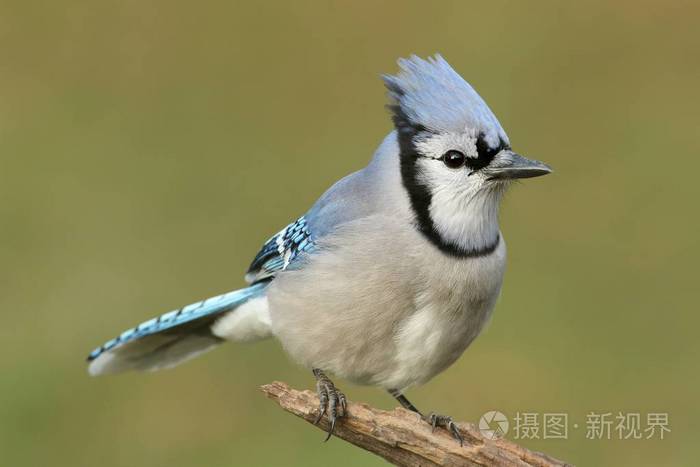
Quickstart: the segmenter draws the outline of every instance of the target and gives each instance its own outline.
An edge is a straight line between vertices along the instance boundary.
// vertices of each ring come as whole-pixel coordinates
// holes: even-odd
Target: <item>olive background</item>
[[[279,379],[301,388],[313,388],[312,374],[289,360],[275,340],[225,347],[170,371],[91,379],[83,363],[88,351],[127,328],[162,312],[243,286],[242,274],[264,240],[301,214],[337,179],[364,166],[391,125],[380,73],[396,73],[398,56],[441,54],[478,90],[499,118],[517,152],[552,164],[555,174],[517,184],[505,199],[501,215],[510,258],[502,294],[491,325],[454,366],[407,396],[419,407],[475,422],[487,410],[500,410],[512,419],[517,412],[565,412],[570,416],[567,440],[525,440],[522,444],[579,465],[690,465],[698,460],[700,320],[697,303],[698,221],[700,34],[697,26],[700,4],[688,1],[384,2],[63,1],[3,0],[0,9],[0,466],[110,466],[382,465],[382,460],[334,438],[324,445],[322,433],[276,408],[257,387]],[[587,413],[668,412],[671,431],[664,440],[586,440]],[[383,391],[336,381],[351,399],[388,409],[397,405]]]

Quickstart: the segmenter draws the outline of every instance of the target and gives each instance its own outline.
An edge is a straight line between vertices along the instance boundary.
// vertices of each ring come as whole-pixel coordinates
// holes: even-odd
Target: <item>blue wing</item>
[[[267,241],[254,259],[246,274],[246,280],[251,283],[255,283],[272,278],[280,271],[287,269],[303,253],[311,252],[315,245],[306,219],[303,215]]]
[[[129,369],[138,369],[145,370],[171,366],[187,359],[223,341],[211,333],[209,329],[210,325],[225,313],[230,312],[249,300],[264,294],[267,284],[262,283],[204,300],[167,313],[142,323],[126,331],[92,351],[88,357],[90,374],[99,374],[123,371]]]

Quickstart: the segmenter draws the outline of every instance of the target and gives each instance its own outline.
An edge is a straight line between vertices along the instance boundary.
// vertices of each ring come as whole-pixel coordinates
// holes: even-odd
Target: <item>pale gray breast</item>
[[[426,255],[421,275],[428,285],[415,299],[415,312],[399,326],[396,336],[397,348],[395,371],[385,384],[399,388],[426,382],[455,362],[464,351],[480,333],[490,318],[501,288],[505,263],[505,242],[501,243],[491,255],[481,257],[458,259],[440,253]]]
[[[438,251],[403,219],[381,214],[346,222],[331,235],[320,239],[318,249],[300,270],[282,272],[270,285],[268,295],[273,331],[293,358],[306,366],[320,368],[359,383],[374,384],[389,388],[400,388],[425,381],[454,361],[481,329],[493,306],[500,287],[506,248],[500,248],[488,258],[454,259]]]

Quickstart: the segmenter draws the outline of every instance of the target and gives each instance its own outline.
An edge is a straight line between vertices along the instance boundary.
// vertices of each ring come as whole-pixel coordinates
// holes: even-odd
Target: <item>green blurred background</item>
[[[82,466],[381,465],[381,460],[337,440],[322,444],[323,434],[277,409],[261,395],[257,386],[276,379],[307,388],[314,386],[311,374],[289,361],[275,341],[227,346],[172,371],[93,379],[86,375],[86,353],[125,328],[161,312],[243,285],[242,273],[263,241],[304,211],[333,181],[365,164],[390,127],[380,73],[395,72],[397,57],[440,52],[476,87],[500,119],[517,151],[552,164],[556,175],[516,185],[504,203],[501,222],[509,247],[509,264],[502,297],[490,327],[452,368],[408,396],[419,406],[475,422],[486,410],[569,413],[569,440],[524,441],[525,445],[581,465],[690,465],[698,462],[700,319],[696,303],[698,250],[698,98],[700,38],[698,2],[265,2],[68,1],[50,2],[7,0],[0,4],[0,293],[0,466]],[[668,412],[672,431],[664,440],[588,440],[584,434],[587,412]],[[350,398],[390,409],[396,404],[383,392],[338,381]]]

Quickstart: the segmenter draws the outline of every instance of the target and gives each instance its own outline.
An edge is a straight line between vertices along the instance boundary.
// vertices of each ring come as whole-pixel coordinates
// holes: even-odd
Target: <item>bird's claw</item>
[[[437,427],[441,427],[447,429],[452,435],[455,439],[459,441],[461,447],[464,441],[462,436],[457,426],[454,422],[451,417],[432,413],[427,416],[422,418],[432,426],[433,432]]]
[[[333,433],[337,419],[345,416],[347,411],[347,403],[345,395],[337,389],[331,380],[326,376],[322,370],[314,369],[313,372],[317,381],[317,391],[320,403],[317,416],[314,421],[315,425],[319,423],[324,414],[328,412],[329,425],[328,434],[324,441],[328,441]]]

